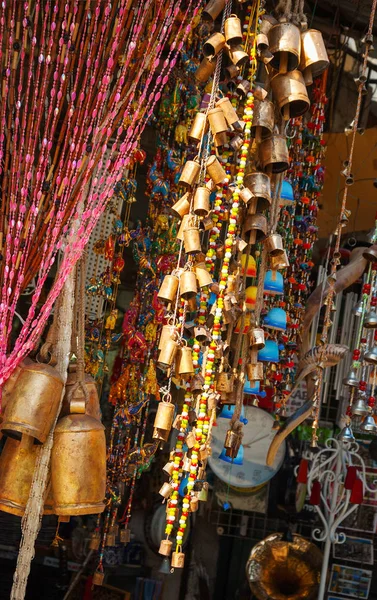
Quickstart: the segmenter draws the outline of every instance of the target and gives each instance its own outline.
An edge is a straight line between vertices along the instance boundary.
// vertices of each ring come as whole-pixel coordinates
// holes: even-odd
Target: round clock
[[[244,425],[242,444],[236,458],[233,461],[225,455],[224,442],[234,408],[224,407],[212,430],[212,454],[209,460],[210,467],[218,478],[230,485],[239,488],[244,488],[260,486],[268,482],[279,470],[284,460],[286,446],[284,441],[279,449],[272,467],[266,466],[266,459],[268,448],[277,431],[272,428],[274,421],[273,417],[265,411],[257,407],[243,407],[242,411],[241,420],[247,419],[247,424]]]

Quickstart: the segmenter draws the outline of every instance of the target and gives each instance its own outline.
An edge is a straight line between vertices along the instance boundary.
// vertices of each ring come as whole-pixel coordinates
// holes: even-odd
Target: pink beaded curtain
[[[7,380],[17,365],[36,343],[66,278],[81,255],[91,233],[113,192],[114,185],[122,176],[177,58],[200,4],[198,0],[119,0],[111,3],[100,0],[2,0],[0,7],[0,63],[3,76],[0,103],[0,171],[1,193],[0,218],[0,294],[0,385]],[[15,313],[22,290],[34,275],[37,282],[27,317],[12,348],[9,340]],[[63,254],[57,275],[45,303],[39,308],[42,290],[60,249]]]

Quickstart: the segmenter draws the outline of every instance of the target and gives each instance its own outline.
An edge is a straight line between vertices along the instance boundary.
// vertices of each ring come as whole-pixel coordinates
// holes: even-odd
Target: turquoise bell
[[[284,280],[282,274],[277,271],[268,270],[265,276],[264,283],[264,290],[265,294],[270,295],[283,295],[284,291]]]
[[[268,328],[277,330],[281,331],[285,331],[287,327],[287,319],[286,312],[282,308],[274,307],[267,314],[264,319],[264,326]]]
[[[258,352],[258,361],[264,362],[268,362],[279,363],[279,350],[277,342],[273,340],[266,340],[265,347]]]

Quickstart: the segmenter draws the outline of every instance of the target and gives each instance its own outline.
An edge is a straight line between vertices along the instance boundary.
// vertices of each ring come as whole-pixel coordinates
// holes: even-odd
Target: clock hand
[[[254,439],[250,442],[246,444],[242,444],[244,448],[250,448],[251,445],[263,440],[271,436],[269,435],[271,434],[266,434],[268,435],[263,435],[263,436],[256,439]]]

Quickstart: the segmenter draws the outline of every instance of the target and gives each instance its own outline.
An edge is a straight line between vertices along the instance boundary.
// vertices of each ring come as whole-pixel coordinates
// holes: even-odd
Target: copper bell
[[[212,229],[214,227],[214,223],[210,215],[209,215],[205,217],[200,221],[200,228],[204,229],[204,231],[208,231]]]
[[[284,74],[279,74],[271,79],[271,88],[276,101],[285,120],[303,115],[310,107],[310,103],[302,73],[297,70]]]
[[[250,363],[246,365],[246,370],[248,379],[250,382],[255,381],[261,381],[264,379],[263,366],[263,362],[259,362],[254,364]]]
[[[278,256],[283,254],[284,250],[283,243],[281,235],[275,233],[270,235],[266,238],[264,242],[264,246],[271,257],[272,256]]]
[[[162,470],[170,476],[171,476],[175,468],[175,463],[173,462],[169,462],[165,464]]]
[[[215,70],[216,66],[216,60],[211,61],[206,57],[204,57],[200,64],[195,72],[195,76],[196,80],[200,83],[206,83],[213,74]]]
[[[14,384],[13,379],[10,385],[14,386],[8,398],[1,425],[1,430],[3,434],[17,439],[21,438],[22,434],[31,436],[41,443],[45,442],[57,415],[64,385],[63,380],[56,369],[47,364],[37,363],[26,358],[21,364],[21,368],[18,372],[18,376]],[[3,386],[6,391],[7,381]]]
[[[34,438],[25,435],[21,442],[8,437],[0,456],[0,510],[18,516],[23,516],[29,496],[37,455],[37,447],[34,443]]]
[[[173,403],[162,400],[159,404],[155,418],[154,425],[153,438],[158,440],[167,441],[169,436],[173,421],[175,408]]]
[[[250,347],[254,350],[260,350],[264,348],[265,344],[265,339],[264,330],[260,327],[254,327],[249,331]]]
[[[94,379],[89,374],[85,374],[85,385],[88,395],[88,397],[85,406],[85,414],[86,414],[100,421],[102,417],[100,407],[97,385]],[[60,418],[69,414],[70,412],[71,391],[74,385],[76,385],[77,380],[77,376],[75,372],[70,372],[67,377],[67,381],[65,385],[65,394],[63,400],[61,411],[59,416]]]
[[[200,163],[196,159],[192,160],[189,160],[185,163],[182,171],[180,176],[179,183],[187,187],[192,187],[196,182],[198,178],[200,171]]]
[[[222,132],[220,133],[216,133],[214,136],[214,140],[215,148],[221,148],[227,145],[228,141],[228,137],[226,132]]]
[[[165,481],[159,491],[159,493],[163,498],[168,499],[173,491],[173,489],[172,485],[166,482]]]
[[[195,512],[198,510],[199,506],[199,500],[197,497],[193,496],[190,500],[190,510],[191,512]]]
[[[226,41],[224,35],[219,32],[215,32],[206,41],[203,46],[203,54],[209,59],[214,58],[224,47]]]
[[[194,268],[199,285],[200,288],[211,286],[213,282],[212,278],[208,271],[206,267],[205,262],[201,262],[195,264]]]
[[[169,556],[171,555],[172,547],[172,541],[167,539],[165,539],[161,541],[159,549],[159,554],[163,555],[164,556]]]
[[[228,129],[228,125],[223,112],[221,108],[216,108],[216,107],[208,111],[208,119],[211,131],[213,135],[220,133],[226,132]]]
[[[122,544],[126,544],[130,542],[131,538],[131,533],[130,529],[126,527],[127,528],[122,528],[120,531],[120,541]]]
[[[240,71],[239,67],[235,66],[237,65],[230,64],[225,69],[230,79],[234,79],[239,76]],[[229,88],[229,83],[228,86]]]
[[[212,155],[208,159],[206,163],[206,169],[208,174],[216,185],[218,185],[223,182],[227,175],[225,171],[216,156]]]
[[[225,21],[224,26],[224,30],[225,38],[226,42],[232,46],[237,45],[241,45],[243,40],[242,31],[242,27],[240,19],[235,14],[231,14]]]
[[[233,64],[240,68],[248,64],[250,59],[248,54],[244,51],[242,46],[241,45],[237,45],[237,46],[230,47],[228,50],[229,56]]]
[[[167,341],[172,339],[172,336],[175,330],[170,324],[167,324],[162,327],[158,346],[158,350],[160,350],[163,348]]]
[[[204,217],[208,215],[210,211],[210,196],[211,192],[208,188],[203,186],[198,186],[195,191],[193,203],[193,210],[195,214],[199,216]]]
[[[171,567],[174,568],[183,568],[184,566],[184,562],[185,556],[183,552],[173,552],[172,554],[171,563]]]
[[[275,108],[273,103],[267,100],[264,101],[254,100],[253,118],[251,131],[250,132],[251,136],[255,138],[257,142],[273,133],[275,119],[274,118],[274,114]]]
[[[192,253],[196,253],[201,252],[200,234],[199,229],[196,225],[193,224],[193,219],[191,218],[186,227],[183,233],[184,246],[186,254]]]
[[[219,392],[227,394],[231,392],[232,390],[232,380],[231,375],[225,372],[222,372],[217,375],[216,390]]]
[[[300,70],[303,71],[304,78],[306,85],[312,85],[313,79],[322,74],[329,67],[329,61],[326,49],[321,32],[314,29],[310,29],[301,33],[301,53]]]
[[[206,132],[208,128],[208,122],[205,113],[197,112],[195,116],[188,134],[188,139],[192,142],[200,142],[203,136]]]
[[[240,434],[233,430],[229,429],[226,434],[225,442],[224,443],[224,447],[226,450],[226,456],[230,457],[234,459],[236,458],[241,445],[242,438]]]
[[[99,571],[95,571],[95,572],[93,575],[92,581],[93,585],[95,585],[102,586],[102,585],[104,581],[104,576],[105,576],[104,572]]]
[[[192,355],[192,351],[190,347],[186,346],[182,346],[178,351],[177,360],[176,370],[180,376],[186,376],[194,374],[194,369]]]
[[[241,80],[238,84],[236,89],[236,93],[242,98],[245,98],[250,91],[251,89],[251,85],[249,81],[247,80]]]
[[[225,0],[210,0],[206,6],[204,8],[202,12],[202,16],[213,21],[217,18],[217,16],[221,13],[225,6]]]
[[[176,353],[178,349],[178,345],[176,341],[170,338],[165,343],[160,350],[157,363],[158,367],[164,370],[172,366],[175,358]]]
[[[247,173],[244,178],[244,184],[250,191],[252,193],[252,197],[257,200],[257,210],[263,210],[268,209],[271,203],[271,189],[270,178],[264,173],[258,172],[253,173]]]
[[[266,237],[267,233],[267,220],[265,216],[258,213],[253,215],[248,215],[245,220],[243,233],[244,239],[249,241],[249,243],[253,244],[261,242]]]
[[[197,287],[197,282],[195,272],[186,270],[182,274],[180,280],[180,295],[183,299],[188,300],[191,298],[196,296],[198,290]]]
[[[272,67],[281,73],[284,73],[292,71],[298,68],[300,61],[301,40],[299,28],[291,23],[286,22],[275,25],[269,30],[268,35],[270,51],[273,55],[271,62]]]
[[[190,212],[190,193],[186,192],[170,209],[174,216],[181,219]]]
[[[224,97],[216,102],[216,107],[221,108],[222,111],[229,126],[231,126],[235,129],[239,130],[243,129],[241,127],[240,120],[236,111],[227,97]]]
[[[101,539],[100,534],[97,532],[93,532],[90,534],[89,543],[89,549],[92,550],[98,550],[99,548],[100,543]]]
[[[280,135],[275,135],[262,141],[259,146],[259,159],[265,171],[270,171],[273,173],[281,173],[287,170],[289,165],[289,155],[285,137]]]
[[[271,256],[271,262],[270,262],[272,271],[273,270],[281,270],[290,266],[289,260],[286,251],[283,252],[283,253],[276,256]]]
[[[70,516],[102,513],[105,507],[106,481],[106,442],[104,426],[97,420],[85,414],[70,414],[59,420],[55,428],[51,460],[51,476],[52,492],[55,514]]]
[[[177,240],[182,241],[184,238],[184,232],[189,223],[192,219],[192,215],[188,214],[183,216],[177,235]]]
[[[242,136],[240,135],[235,135],[230,141],[230,145],[233,151],[237,152],[240,150],[244,143],[244,140]]]
[[[171,274],[169,275],[165,275],[164,279],[161,285],[157,296],[159,300],[167,304],[174,302],[178,290],[179,284],[179,278],[175,275]]]

